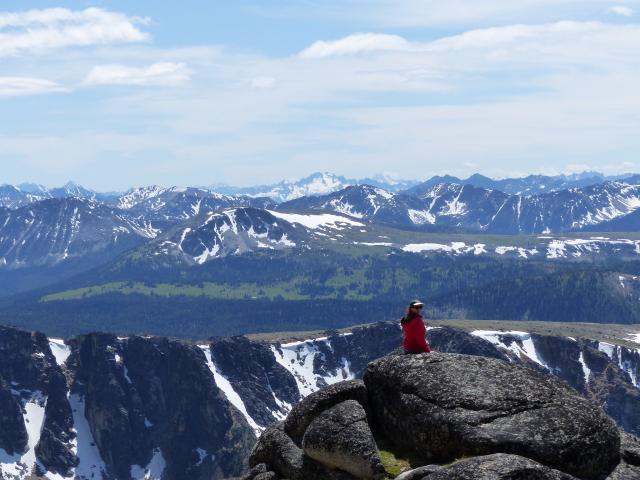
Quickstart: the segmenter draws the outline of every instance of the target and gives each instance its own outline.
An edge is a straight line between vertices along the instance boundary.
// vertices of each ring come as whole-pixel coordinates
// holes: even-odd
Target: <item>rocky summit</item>
[[[382,479],[395,477],[398,472],[387,471],[390,458],[405,465],[404,472],[396,477],[400,480],[489,479],[591,480],[640,479],[640,451],[637,438],[619,430],[615,423],[602,409],[556,378],[500,359],[449,353],[432,353],[416,355],[390,355],[369,363],[364,379],[342,382],[313,393],[293,408],[286,420],[270,427],[262,434],[250,457],[250,470],[242,480],[283,479],[299,480],[330,479]]]

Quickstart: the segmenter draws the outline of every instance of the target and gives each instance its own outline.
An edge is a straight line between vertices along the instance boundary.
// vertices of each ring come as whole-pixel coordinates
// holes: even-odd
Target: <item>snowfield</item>
[[[344,228],[345,226],[364,227],[364,224],[347,217],[331,214],[310,214],[306,215],[300,214],[291,214],[268,210],[272,215],[293,224],[299,224],[307,228],[314,230],[324,228],[335,229],[339,230]]]

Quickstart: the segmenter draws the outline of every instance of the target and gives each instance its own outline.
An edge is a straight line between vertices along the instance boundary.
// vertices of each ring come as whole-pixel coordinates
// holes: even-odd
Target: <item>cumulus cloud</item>
[[[411,43],[402,37],[397,35],[366,33],[356,33],[340,39],[332,41],[317,41],[301,52],[300,56],[304,58],[321,58],[333,56],[350,55],[367,52],[386,51],[399,51],[411,49]]]
[[[65,92],[69,89],[59,84],[45,79],[24,77],[0,77],[0,96],[19,96],[34,95],[57,92]]]
[[[634,13],[633,9],[627,6],[617,5],[618,6],[613,6],[609,8],[608,7],[607,13],[626,17],[631,17]]]
[[[191,70],[183,63],[163,62],[159,62],[143,67],[133,67],[117,64],[95,66],[88,74],[83,83],[86,85],[120,85],[159,86],[175,86],[189,81],[191,77]]]
[[[70,10],[62,8],[47,9],[0,13],[0,56],[7,56],[31,52],[41,52],[59,48],[139,42],[149,40],[149,34],[140,30],[139,26],[148,22],[147,18],[131,17],[121,13],[108,11],[100,8],[89,8],[79,11]]]

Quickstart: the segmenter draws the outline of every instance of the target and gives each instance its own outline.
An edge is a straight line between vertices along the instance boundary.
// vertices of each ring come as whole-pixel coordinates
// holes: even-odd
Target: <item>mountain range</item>
[[[595,172],[584,172],[579,174],[550,176],[538,175],[530,175],[526,177],[495,180],[480,174],[475,174],[465,179],[448,175],[432,177],[424,182],[418,179],[402,180],[386,174],[360,179],[352,179],[326,172],[316,172],[306,177],[295,180],[286,180],[273,184],[244,187],[233,187],[220,182],[207,187],[174,187],[170,188],[155,186],[133,188],[126,192],[97,192],[83,187],[73,182],[69,182],[64,186],[50,189],[42,185],[31,183],[24,183],[17,185],[0,185],[0,207],[16,208],[39,200],[74,196],[79,198],[96,200],[123,208],[133,205],[143,198],[154,198],[162,191],[172,190],[174,194],[187,190],[217,193],[221,196],[270,197],[276,204],[302,197],[328,194],[355,185],[369,185],[395,193],[406,191],[411,194],[413,188],[431,187],[441,184],[472,185],[476,187],[501,191],[508,194],[519,195],[532,195],[573,188],[578,188],[614,180],[633,179],[637,175],[631,174],[608,176]]]
[[[268,197],[225,194],[199,188],[143,187],[106,199],[71,184],[58,198],[33,186],[9,191],[48,198],[0,207],[0,293],[0,316],[10,316],[15,323],[32,326],[43,313],[67,333],[83,333],[108,317],[120,327],[127,316],[146,308],[157,312],[145,320],[156,333],[171,334],[163,325],[191,330],[206,323],[206,308],[216,308],[221,318],[228,318],[237,298],[265,302],[267,330],[284,326],[281,312],[295,310],[297,302],[323,302],[323,308],[312,313],[316,325],[352,324],[347,312],[364,307],[378,320],[396,309],[401,298],[429,294],[439,315],[467,315],[479,318],[523,318],[630,323],[640,321],[640,309],[634,303],[640,279],[640,183],[634,175],[624,180],[607,180],[585,186],[532,195],[520,195],[468,184],[424,182],[397,193],[374,185],[352,185],[328,194],[310,195],[280,203]],[[211,333],[248,331],[255,324],[237,324],[237,330],[216,322]],[[190,324],[182,324],[176,310],[184,301],[193,308]],[[583,182],[595,176],[566,177],[565,181]],[[517,301],[503,291],[510,288],[521,292]],[[573,298],[574,308],[565,308],[562,296]],[[576,315],[576,304],[590,306]],[[298,320],[287,316],[287,328]],[[586,288],[598,294],[588,298]],[[527,280],[521,286],[514,277]]]
[[[242,337],[216,338],[191,344],[160,337],[136,336],[118,337],[110,334],[94,333],[66,339],[48,338],[41,333],[0,327],[0,418],[4,418],[0,438],[0,474],[4,479],[21,480],[36,478],[59,480],[66,478],[115,480],[218,479],[241,475],[247,467],[248,454],[262,431],[284,419],[303,398],[316,398],[318,390],[363,376],[371,361],[394,352],[401,343],[401,331],[396,323],[387,322],[363,326],[344,332],[332,331],[294,341],[257,341]],[[640,350],[632,337],[610,338],[570,337],[560,331],[547,336],[524,331],[477,329],[469,332],[448,326],[431,326],[427,335],[435,351],[489,358],[522,367],[521,376],[556,377],[590,400],[613,419],[621,429],[634,434],[640,433],[640,391],[637,384],[640,372]]]

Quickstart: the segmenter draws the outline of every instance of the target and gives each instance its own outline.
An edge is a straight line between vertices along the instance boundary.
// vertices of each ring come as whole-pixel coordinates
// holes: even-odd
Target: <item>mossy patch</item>
[[[381,449],[380,454],[382,462],[388,475],[387,478],[392,479],[396,477],[400,474],[412,468],[408,460],[396,457],[393,452],[382,450]]]

